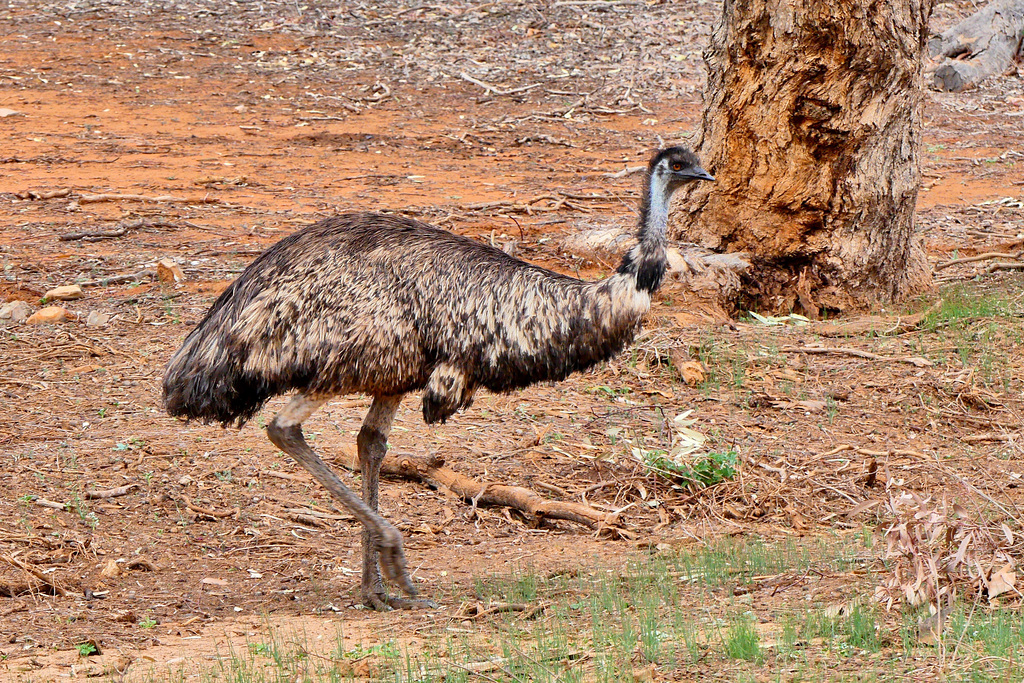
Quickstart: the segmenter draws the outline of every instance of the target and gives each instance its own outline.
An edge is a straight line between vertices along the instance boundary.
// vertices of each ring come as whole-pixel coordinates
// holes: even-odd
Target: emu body
[[[281,240],[256,259],[218,299],[169,362],[163,382],[164,404],[170,415],[242,426],[273,396],[294,391],[298,393],[267,428],[271,441],[309,470],[364,526],[362,599],[377,609],[425,604],[387,596],[379,570],[412,598],[417,594],[408,575],[399,532],[377,514],[378,477],[391,424],[403,394],[422,390],[422,410],[426,423],[442,422],[470,403],[479,387],[502,393],[545,380],[559,380],[613,356],[631,341],[665,272],[665,227],[671,193],[684,182],[711,178],[687,149],[670,147],[652,158],[645,181],[637,245],[625,257],[617,272],[599,282],[585,282],[518,260],[495,248],[409,218],[361,212],[329,218]],[[300,424],[331,396],[364,393],[375,398],[357,439],[363,484],[362,500],[348,489],[305,443]]]

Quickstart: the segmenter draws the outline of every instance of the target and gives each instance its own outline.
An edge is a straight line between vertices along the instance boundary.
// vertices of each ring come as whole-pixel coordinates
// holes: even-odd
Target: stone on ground
[[[48,306],[32,314],[26,321],[27,324],[49,324],[61,322],[69,319],[70,316],[68,311],[62,307],[58,306]]]

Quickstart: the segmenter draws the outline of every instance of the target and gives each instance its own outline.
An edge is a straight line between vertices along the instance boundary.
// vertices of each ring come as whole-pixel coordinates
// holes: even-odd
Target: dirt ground
[[[0,322],[0,435],[4,474],[0,482],[0,583],[10,595],[0,598],[0,678],[38,681],[180,661],[268,621],[330,631],[341,621],[354,643],[395,632],[413,640],[425,624],[442,623],[472,590],[472,577],[525,565],[552,572],[586,562],[615,566],[643,548],[741,532],[779,538],[862,528],[841,513],[895,488],[937,491],[963,482],[1017,510],[1022,448],[1021,323],[968,328],[957,340],[920,330],[894,333],[902,314],[925,309],[935,297],[877,314],[876,333],[840,335],[826,325],[768,327],[752,320],[721,325],[689,316],[671,282],[662,292],[635,350],[597,370],[510,396],[480,395],[473,408],[442,427],[423,426],[416,396],[403,403],[390,443],[396,452],[441,454],[454,469],[484,481],[513,484],[621,514],[626,534],[612,540],[565,521],[533,527],[503,508],[472,509],[449,492],[406,482],[384,482],[381,508],[406,536],[409,557],[423,592],[442,603],[438,612],[377,614],[357,608],[358,528],[298,466],[280,456],[255,421],[240,432],[176,422],[160,411],[159,380],[166,360],[219,292],[261,250],[295,229],[332,213],[356,209],[391,210],[516,249],[516,256],[589,279],[609,272],[608,262],[560,249],[560,237],[591,227],[633,224],[638,177],[616,173],[641,163],[661,143],[685,141],[699,121],[704,73],[700,55],[720,6],[716,3],[447,3],[203,2],[31,2],[12,0],[0,12],[0,132],[0,297],[33,305],[52,287],[85,281],[84,298],[63,303],[74,319],[49,326]],[[1024,81],[1011,75],[965,94],[928,94],[920,223],[933,262],[992,251],[1020,251],[1024,233]],[[711,448],[741,453],[741,478],[696,497],[644,471],[632,449],[669,448],[672,417],[691,409]],[[353,396],[330,403],[306,424],[325,456],[351,446],[369,401]],[[1020,272],[983,273],[988,261],[938,269],[937,286],[959,280],[1021,304]],[[679,352],[704,363],[707,381],[687,386],[668,361]],[[870,351],[883,359],[788,351],[814,343]],[[167,257],[179,264],[185,280],[168,285],[146,274]],[[934,24],[943,29],[973,6],[967,2],[939,5]],[[74,645],[93,639],[105,654],[84,665]],[[88,500],[86,492],[135,485],[125,496]],[[884,489],[864,486],[870,462],[879,466]],[[137,280],[104,284],[105,278],[142,273]],[[93,312],[110,317],[100,326],[85,323]]]

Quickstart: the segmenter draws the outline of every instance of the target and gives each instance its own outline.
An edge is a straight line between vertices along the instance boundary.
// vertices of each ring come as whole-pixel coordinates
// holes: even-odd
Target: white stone
[[[32,314],[32,308],[28,303],[18,300],[5,303],[0,309],[0,319],[10,319],[16,323],[22,323]]]
[[[109,322],[111,315],[106,313],[102,313],[94,310],[89,313],[86,320],[86,325],[89,327],[103,327]]]

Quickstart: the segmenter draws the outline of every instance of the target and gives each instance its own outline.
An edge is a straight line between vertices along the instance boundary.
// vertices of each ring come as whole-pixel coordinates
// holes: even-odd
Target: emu
[[[361,597],[367,606],[377,609],[427,607],[432,603],[419,600],[407,568],[401,533],[378,514],[379,472],[392,422],[404,393],[422,390],[422,414],[427,423],[442,422],[471,403],[478,388],[504,393],[546,380],[559,380],[611,357],[631,342],[666,271],[666,227],[672,193],[687,182],[712,179],[689,149],[672,146],[652,156],[645,176],[637,243],[627,252],[616,272],[602,281],[585,282],[514,258],[496,248],[405,217],[370,212],[333,216],[282,239],[259,256],[220,296],[170,360],[163,381],[163,404],[169,415],[242,427],[274,395],[297,392],[266,428],[270,440],[309,472],[363,524]],[[356,440],[362,480],[362,498],[352,492],[306,443],[300,425],[331,397],[353,393],[369,394],[373,401]],[[389,596],[380,572],[409,597]]]

